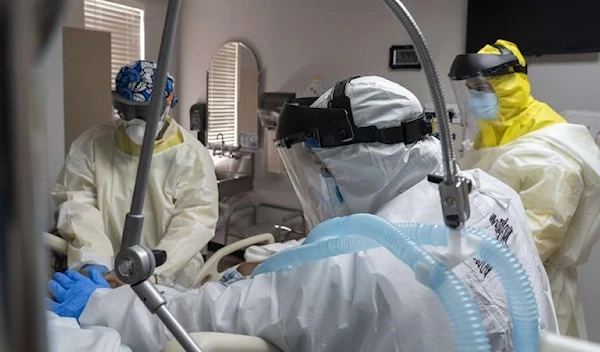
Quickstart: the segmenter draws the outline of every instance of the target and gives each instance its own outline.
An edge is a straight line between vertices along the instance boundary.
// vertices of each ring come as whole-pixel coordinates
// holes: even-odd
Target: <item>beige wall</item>
[[[429,91],[422,71],[390,71],[387,66],[389,46],[396,44],[409,44],[410,40],[402,26],[387,9],[381,1],[371,0],[263,0],[247,1],[225,0],[205,0],[201,1],[184,1],[180,29],[180,69],[183,74],[180,78],[180,113],[187,115],[187,110],[194,102],[206,100],[206,88],[205,77],[212,56],[224,42],[238,40],[248,45],[254,52],[261,67],[261,91],[279,91],[303,93],[318,73],[326,83],[332,84],[341,79],[358,74],[374,74],[386,77],[405,85],[425,101],[429,101]],[[447,72],[452,58],[459,53],[464,43],[461,34],[466,28],[463,22],[467,0],[409,0],[404,3],[411,9],[426,35],[434,58],[439,64],[439,72]],[[255,190],[264,192],[266,198],[275,200],[283,205],[298,206],[293,190],[287,176],[269,173],[267,169],[267,143],[271,142],[264,132],[261,141],[262,149],[256,154],[255,175]],[[448,80],[442,80],[447,94],[452,92]],[[453,33],[451,41],[446,33]]]

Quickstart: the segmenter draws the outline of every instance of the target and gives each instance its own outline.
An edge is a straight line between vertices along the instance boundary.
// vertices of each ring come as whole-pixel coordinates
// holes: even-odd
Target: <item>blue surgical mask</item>
[[[498,113],[499,109],[498,101],[495,93],[491,92],[484,92],[472,90],[469,90],[468,101],[468,105],[469,113],[478,119],[487,120],[491,120],[495,119]]]

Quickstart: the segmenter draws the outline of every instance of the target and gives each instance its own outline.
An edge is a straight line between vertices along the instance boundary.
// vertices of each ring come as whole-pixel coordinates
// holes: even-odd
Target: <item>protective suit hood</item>
[[[403,143],[394,144],[372,143],[362,143],[330,148],[314,148],[314,152],[331,172],[351,213],[375,213],[379,208],[399,194],[414,186],[441,165],[441,144],[436,138],[429,136],[417,142],[407,145]],[[381,129],[399,126],[423,113],[422,105],[413,93],[398,84],[377,76],[366,76],[353,79],[346,86],[345,94],[349,98],[356,127],[374,126]],[[317,108],[326,108],[332,94],[331,88],[311,105]]]
[[[559,123],[567,122],[547,104],[537,101],[531,94],[531,86],[526,73],[511,73],[504,75],[486,78],[493,87],[498,99],[499,111],[495,120],[486,121],[482,120],[477,121],[480,132],[475,137],[474,145],[475,149],[494,147],[508,143],[528,133]],[[514,43],[504,40],[497,40],[495,44],[507,49],[518,58],[520,65],[526,66],[526,61],[518,48]],[[481,54],[500,55],[500,50],[492,45],[486,45],[477,53]]]

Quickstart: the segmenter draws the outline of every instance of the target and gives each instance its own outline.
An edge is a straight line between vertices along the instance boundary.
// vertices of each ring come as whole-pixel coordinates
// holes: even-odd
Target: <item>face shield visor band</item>
[[[118,111],[119,115],[123,120],[128,121],[135,119],[146,121],[149,113],[150,107],[150,102],[142,102],[134,101],[127,99],[123,97],[118,93],[113,91],[112,93],[113,107]],[[166,107],[166,101],[165,99],[161,112],[161,116],[163,115]]]
[[[396,144],[401,143],[412,144],[432,134],[432,126],[430,120],[425,118],[425,114],[418,115],[411,121],[403,122],[400,126],[383,129],[379,129],[374,126],[358,127],[354,124],[349,98],[345,94],[345,86],[349,80],[339,82],[334,89],[333,98],[328,104],[329,108],[312,108],[306,105],[307,101],[293,101],[285,105],[281,112],[277,126],[276,135],[276,142],[278,146],[288,148],[297,143],[309,141],[313,147],[335,147],[349,145],[357,143],[372,143],[377,142],[387,144]]]
[[[421,114],[411,121],[403,122],[400,126],[383,129],[378,129],[372,126],[358,128],[351,121],[346,110],[340,109],[331,109],[303,107],[287,103],[282,110],[277,126],[276,139],[278,145],[287,148],[298,143],[310,141],[314,147],[335,147],[359,143],[370,143],[379,142],[385,144],[396,144],[401,143],[412,144],[432,134],[432,126],[430,121],[426,119],[425,114]]]
[[[468,54],[458,55],[454,60],[448,75],[451,80],[463,80],[475,77],[491,77],[504,75],[514,73],[523,73],[527,74],[527,66],[523,66],[519,63],[518,58],[509,52],[508,54],[497,55],[491,54]]]

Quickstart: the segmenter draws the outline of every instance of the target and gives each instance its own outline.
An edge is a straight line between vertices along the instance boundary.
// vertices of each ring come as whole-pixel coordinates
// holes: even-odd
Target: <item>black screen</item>
[[[493,44],[496,39],[505,39],[515,43],[525,55],[531,55],[600,52],[600,0],[503,0],[499,1],[479,0],[469,0],[468,7],[467,32],[467,40],[466,53],[474,53],[486,44]]]

